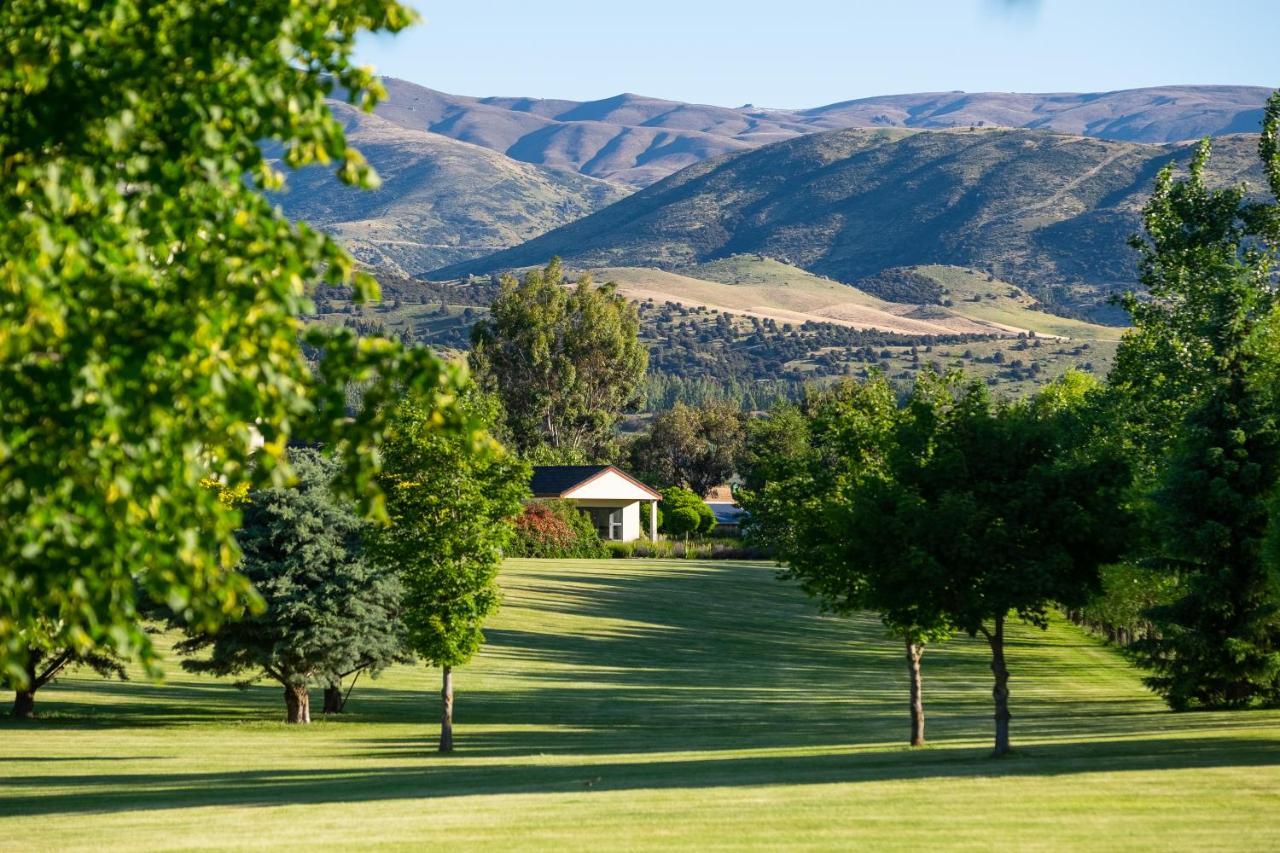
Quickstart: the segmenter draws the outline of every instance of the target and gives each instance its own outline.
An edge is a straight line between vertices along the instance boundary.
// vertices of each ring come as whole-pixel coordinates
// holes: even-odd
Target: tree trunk
[[[1004,656],[1004,615],[996,617],[994,632],[987,634],[992,654],[991,667],[994,678],[993,689],[995,732],[994,756],[1006,755],[1010,750],[1009,725],[1011,717],[1008,704],[1009,694],[1009,675]]]
[[[452,668],[445,665],[442,669],[442,708],[439,752],[451,752],[453,748],[453,691]]]
[[[12,716],[17,719],[31,719],[34,715],[35,690],[20,690],[15,692],[15,698],[12,712]]]
[[[309,706],[309,691],[306,685],[285,684],[284,694],[286,709],[286,722],[293,724],[306,724],[311,722]]]
[[[323,713],[328,714],[336,714],[342,712],[344,703],[342,689],[340,683],[333,683],[326,686],[324,692],[324,698]]]
[[[910,746],[923,746],[925,742],[925,716],[922,696],[921,661],[923,650],[923,644],[913,642],[909,636],[906,640],[907,661],[908,665],[910,688],[910,705],[911,725]]]

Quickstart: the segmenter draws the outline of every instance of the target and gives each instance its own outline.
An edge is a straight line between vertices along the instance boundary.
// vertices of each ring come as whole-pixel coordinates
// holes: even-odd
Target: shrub
[[[746,560],[769,559],[768,552],[758,547],[745,545],[740,539],[706,539],[689,541],[679,540],[660,540],[656,542],[641,540],[630,542],[606,542],[608,552],[615,558],[705,559]]]
[[[670,487],[663,491],[664,498],[659,505],[663,519],[661,531],[674,536],[683,536],[700,533],[710,533],[715,527],[715,516],[709,506],[696,493],[681,487]]]
[[[595,558],[609,556],[588,517],[568,501],[538,501],[527,504],[514,524],[516,535],[512,547],[513,555],[538,558]]]

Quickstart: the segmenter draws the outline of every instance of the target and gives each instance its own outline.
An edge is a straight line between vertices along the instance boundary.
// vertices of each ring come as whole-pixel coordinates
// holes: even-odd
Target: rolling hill
[[[849,285],[890,267],[938,264],[977,269],[1022,286],[1044,304],[1097,310],[1109,293],[1130,286],[1135,278],[1134,255],[1125,240],[1140,228],[1138,214],[1159,168],[1173,161],[1186,162],[1194,148],[1191,144],[1147,144],[1078,137],[1038,130],[981,129],[960,131],[852,130],[816,134],[699,163],[596,213],[509,250],[431,272],[434,279],[540,264],[555,254],[577,267],[628,266],[678,270],[736,254],[763,254]],[[1217,140],[1209,179],[1221,184],[1243,181],[1264,186],[1253,135],[1233,135]]]
[[[1020,94],[947,92],[881,96],[804,109],[729,108],[677,102],[628,93],[590,102],[520,97],[465,98],[387,77],[388,100],[378,108],[377,116],[404,129],[433,132],[502,152],[511,158],[545,167],[574,171],[634,188],[643,187],[701,160],[817,132],[856,127],[897,127],[927,129],[979,126],[1028,127],[1124,141],[1167,142],[1256,130],[1269,89],[1259,86],[1170,86],[1099,93]]]
[[[332,110],[345,123],[349,139],[375,167],[383,180],[378,191],[356,191],[337,182],[328,169],[316,167],[289,174],[286,191],[276,197],[287,216],[308,222],[336,236],[364,263],[404,274],[413,274],[506,248],[574,220],[626,195],[625,189],[582,175],[525,164],[488,149],[437,134],[403,127],[336,102]]]

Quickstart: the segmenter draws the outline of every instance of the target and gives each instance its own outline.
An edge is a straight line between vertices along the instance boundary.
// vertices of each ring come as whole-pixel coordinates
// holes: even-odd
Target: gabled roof
[[[560,466],[534,466],[531,484],[532,496],[544,498],[561,497],[611,471],[650,495],[655,500],[661,500],[660,494],[614,466],[610,465],[564,465]]]

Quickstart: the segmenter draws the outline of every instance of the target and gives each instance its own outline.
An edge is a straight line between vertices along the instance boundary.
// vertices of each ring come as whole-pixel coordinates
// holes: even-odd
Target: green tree
[[[286,220],[261,193],[285,181],[263,150],[280,151],[287,167],[329,163],[346,183],[371,185],[375,178],[323,102],[336,89],[367,110],[384,94],[371,72],[350,60],[358,31],[399,30],[413,15],[393,0],[327,0],[321,3],[62,2],[15,0],[0,5],[0,211],[0,563],[0,671],[21,683],[27,679],[24,637],[56,625],[52,645],[85,654],[102,647],[140,658],[159,673],[138,613],[150,598],[209,628],[254,599],[247,580],[234,572],[237,513],[200,484],[206,478],[281,484],[289,478],[284,449],[291,435],[326,441],[347,459],[346,481],[371,498],[379,409],[347,419],[343,389],[349,381],[378,377],[367,393],[374,399],[403,384],[450,393],[456,375],[430,354],[325,326],[301,336],[325,353],[318,369],[304,359],[299,321],[312,312],[310,282],[349,283],[360,301],[376,298],[376,286],[329,237]]]
[[[678,536],[712,532],[716,523],[713,511],[699,495],[690,490],[677,486],[673,486],[664,489],[662,493],[663,497],[659,504],[662,520],[660,529],[671,535]]]
[[[991,650],[997,755],[1009,751],[1009,673],[1004,651],[1006,619],[1012,614],[1043,628],[1050,605],[1082,603],[1096,586],[1099,566],[1115,558],[1125,543],[1127,467],[1115,444],[1107,441],[1088,378],[1073,373],[1032,400],[1016,404],[992,402],[983,383],[962,384],[925,373],[902,408],[897,406],[893,388],[881,378],[864,385],[849,384],[808,403],[807,454],[772,458],[770,477],[749,476],[757,485],[742,492],[743,503],[766,532],[787,529],[769,540],[788,567],[788,574],[835,612],[873,608],[905,643],[912,688],[912,742],[923,742],[920,659],[924,643],[958,629],[986,639]]]
[[[183,660],[185,670],[219,675],[262,674],[282,684],[288,723],[310,723],[309,687],[314,684],[330,687],[346,675],[365,669],[375,672],[404,657],[404,634],[400,620],[401,585],[397,577],[374,564],[364,553],[369,524],[361,519],[352,503],[335,496],[330,486],[339,464],[313,450],[297,449],[288,453],[298,481],[294,487],[250,491],[243,510],[244,525],[238,536],[243,557],[240,569],[262,596],[266,608],[223,625],[213,634],[195,627],[176,649],[188,655],[209,649],[209,658]]]
[[[30,634],[24,635],[22,645],[26,650],[26,660],[19,662],[25,671],[26,678],[22,680],[10,676],[7,680],[15,695],[11,716],[21,719],[28,719],[34,716],[36,695],[39,690],[54,680],[70,667],[86,666],[104,677],[115,676],[121,679],[126,677],[122,661],[108,649],[83,651],[68,647],[56,647],[50,639],[61,634],[56,628],[51,627],[34,636]]]
[[[442,669],[441,752],[453,749],[453,669],[469,661],[483,644],[483,623],[500,603],[496,580],[505,548],[512,535],[512,524],[529,492],[530,468],[489,438],[480,453],[466,436],[442,433],[434,427],[435,412],[411,397],[396,407],[385,446],[382,482],[391,523],[377,534],[378,559],[397,572],[405,584],[404,614],[410,648],[429,663]],[[460,404],[479,424],[495,425],[500,411],[494,400],[471,390]]]
[[[471,365],[484,389],[498,393],[505,410],[506,425],[518,451],[538,461],[567,463],[609,461],[615,447],[615,428],[621,414],[642,402],[641,384],[647,364],[647,352],[638,340],[639,321],[634,308],[609,283],[597,288],[585,274],[572,289],[562,286],[563,272],[559,259],[553,259],[544,270],[531,270],[520,279],[506,275],[488,317],[472,327]]]
[[[1243,187],[1209,189],[1205,175],[1211,151],[1207,140],[1200,145],[1186,177],[1178,179],[1170,166],[1161,172],[1144,214],[1145,239],[1135,239],[1145,297],[1127,296],[1135,327],[1122,341],[1110,379],[1118,401],[1119,416],[1143,464],[1146,534],[1136,557],[1177,581],[1178,597],[1149,611],[1157,631],[1135,646],[1153,674],[1147,681],[1177,710],[1192,707],[1237,707],[1280,701],[1280,593],[1262,545],[1272,522],[1270,502],[1280,479],[1280,438],[1275,381],[1277,377],[1275,255],[1280,246],[1280,92],[1268,101],[1260,147],[1273,198],[1250,201]]]
[[[736,462],[742,451],[746,436],[745,419],[740,409],[728,403],[714,403],[694,408],[678,402],[669,410],[662,412],[655,417],[649,433],[636,439],[629,451],[631,468],[642,478],[657,484],[685,486],[700,495],[706,495],[713,487],[727,482],[735,472]]]

